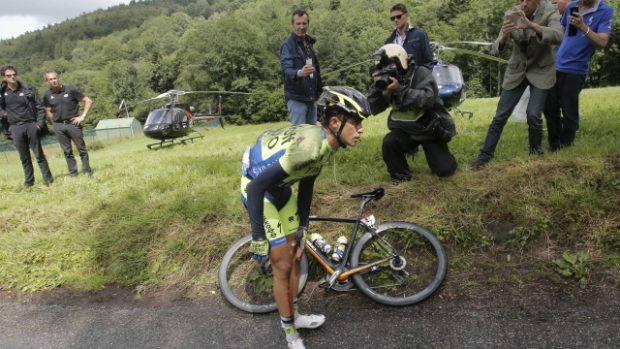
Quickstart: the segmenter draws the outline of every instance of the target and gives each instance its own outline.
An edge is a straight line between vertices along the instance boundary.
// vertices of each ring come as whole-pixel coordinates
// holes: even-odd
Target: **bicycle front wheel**
[[[363,235],[352,251],[351,260],[352,268],[367,265],[387,258],[387,261],[372,267],[365,271],[353,275],[353,279],[359,289],[366,295],[377,302],[392,306],[403,306],[417,303],[427,298],[436,291],[445,277],[447,269],[447,259],[446,254],[439,240],[429,231],[415,224],[406,222],[392,222],[379,225],[374,233],[368,232]]]
[[[251,236],[245,236],[232,245],[224,255],[218,274],[219,284],[220,290],[227,301],[237,308],[250,313],[266,313],[275,311],[277,308],[273,294],[273,273],[269,262],[263,265],[252,259],[249,250],[251,240]],[[298,294],[302,292],[307,280],[307,270],[308,268],[306,255],[302,254],[300,265],[300,276]]]

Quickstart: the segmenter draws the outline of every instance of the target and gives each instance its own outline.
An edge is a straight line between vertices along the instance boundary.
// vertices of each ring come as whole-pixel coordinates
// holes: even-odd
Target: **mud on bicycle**
[[[348,291],[354,286],[368,297],[382,304],[393,306],[404,306],[417,303],[431,296],[439,287],[445,277],[447,269],[447,256],[441,243],[431,232],[420,226],[409,222],[397,221],[375,224],[374,215],[365,215],[366,206],[369,202],[378,200],[384,196],[384,188],[379,188],[374,191],[350,195],[361,200],[360,208],[355,218],[347,218],[310,216],[310,222],[329,222],[352,225],[348,238],[348,243],[339,262],[333,261],[307,238],[305,242],[305,253],[301,255],[298,294],[302,292],[308,280],[308,256],[312,257],[327,273],[327,279],[321,286],[327,290]],[[270,263],[260,263],[251,259],[249,249],[252,235],[247,235],[236,242],[228,249],[223,258],[218,275],[219,286],[223,295],[233,306],[250,313],[265,313],[278,310],[272,292],[272,275]]]

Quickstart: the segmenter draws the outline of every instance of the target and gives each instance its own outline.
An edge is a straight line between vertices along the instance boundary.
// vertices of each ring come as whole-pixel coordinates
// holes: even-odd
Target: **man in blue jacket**
[[[284,80],[285,100],[292,125],[305,124],[315,125],[317,121],[317,111],[316,102],[322,88],[318,58],[313,46],[316,40],[307,34],[309,23],[309,14],[304,10],[297,9],[293,12],[291,20],[292,33],[283,43],[280,49],[280,60]]]
[[[419,27],[414,27],[410,25],[407,7],[401,3],[393,5],[390,11],[390,19],[393,23],[395,28],[394,32],[388,37],[384,44],[389,44],[393,43],[403,47],[409,56],[413,58],[417,66],[424,66],[432,70],[433,65],[435,64],[427,33]]]

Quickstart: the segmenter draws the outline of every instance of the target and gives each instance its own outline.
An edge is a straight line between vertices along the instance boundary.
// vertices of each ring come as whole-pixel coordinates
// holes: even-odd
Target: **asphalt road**
[[[440,293],[422,304],[401,308],[390,308],[372,302],[356,292],[323,295],[322,291],[304,296],[302,307],[326,314],[328,322],[318,330],[302,332],[307,348],[620,348],[620,298],[617,293],[601,291],[576,296],[558,293],[535,294],[521,297],[518,292],[505,293],[498,291],[483,297],[460,296],[447,299]],[[282,348],[286,347],[276,314],[250,315],[234,309],[218,298],[197,303],[177,301],[159,305],[148,302],[123,301],[54,303],[0,300],[0,348]]]

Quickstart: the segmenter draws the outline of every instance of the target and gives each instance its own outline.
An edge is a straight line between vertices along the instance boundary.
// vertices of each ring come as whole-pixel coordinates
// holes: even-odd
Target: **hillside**
[[[281,121],[284,114],[282,85],[278,54],[280,45],[290,32],[290,16],[295,7],[306,7],[311,15],[310,34],[315,38],[325,85],[348,85],[364,90],[369,81],[369,60],[372,54],[384,41],[392,29],[387,13],[393,1],[339,0],[316,0],[312,1],[282,0],[158,0],[154,1],[139,1],[84,15],[14,39],[0,41],[0,63],[14,63],[21,73],[21,79],[37,86],[41,93],[46,87],[40,76],[47,69],[55,69],[62,73],[63,81],[78,87],[95,101],[86,126],[92,129],[98,120],[113,117],[123,99],[129,102],[132,116],[143,120],[151,106],[140,102],[170,89],[189,90],[218,90],[254,93],[249,97],[225,97],[224,109],[238,123],[255,123]],[[427,31],[431,40],[446,43],[460,40],[491,41],[496,38],[505,9],[515,4],[513,0],[445,0],[428,2],[413,0],[408,2],[412,15],[412,24],[420,26]],[[498,95],[498,83],[504,70],[504,65],[471,56],[446,53],[440,58],[459,65],[468,83],[468,94],[473,97],[491,97]],[[607,49],[596,54],[587,83],[588,88],[620,85],[620,52],[617,35],[612,35]],[[218,96],[189,97],[187,102],[204,111]],[[612,31],[620,31],[620,16],[616,16]],[[609,0],[616,11],[620,10],[620,0]],[[467,47],[484,52],[488,47]]]
[[[385,116],[377,116],[365,122],[364,138],[359,147],[338,153],[334,165],[325,167],[316,187],[312,213],[351,216],[357,203],[346,198],[351,194],[383,185],[388,195],[371,208],[380,221],[411,220],[434,231],[448,247],[449,270],[446,289],[516,287],[524,284],[561,286],[581,284],[585,287],[619,287],[620,280],[620,145],[619,102],[620,88],[588,89],[581,94],[582,123],[575,147],[540,157],[527,156],[527,126],[523,123],[508,123],[497,151],[497,157],[486,169],[475,173],[464,170],[476,155],[497,102],[496,98],[467,100],[462,108],[476,112],[472,119],[456,118],[459,135],[449,144],[461,166],[454,176],[443,180],[430,175],[421,154],[413,158],[414,180],[399,187],[392,186],[380,157],[380,143],[386,131]],[[94,291],[111,284],[131,287],[136,294],[147,294],[168,288],[178,289],[186,297],[201,297],[216,288],[215,271],[227,246],[248,231],[247,216],[239,200],[239,163],[245,144],[250,144],[263,129],[283,126],[287,123],[208,128],[205,140],[155,151],[146,150],[147,139],[140,137],[121,141],[89,142],[94,177],[69,178],[64,159],[57,144],[45,147],[56,182],[49,188],[38,184],[29,190],[22,187],[22,171],[16,153],[0,153],[0,287],[29,291],[63,288]],[[555,261],[573,263],[559,271]],[[324,231],[324,235],[334,240],[336,232]]]

